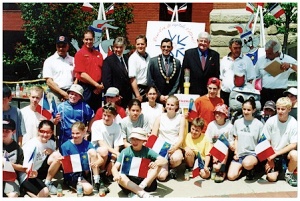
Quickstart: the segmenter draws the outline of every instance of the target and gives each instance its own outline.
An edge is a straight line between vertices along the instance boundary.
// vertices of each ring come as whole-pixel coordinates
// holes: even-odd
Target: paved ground
[[[161,198],[199,198],[203,197],[212,198],[212,197],[217,198],[276,198],[298,198],[298,187],[292,187],[283,180],[279,180],[278,182],[272,183],[265,180],[265,175],[257,175],[254,181],[246,181],[244,176],[236,181],[230,181],[226,180],[222,183],[216,183],[212,180],[204,180],[199,177],[191,179],[188,181],[184,181],[183,175],[184,167],[179,167],[179,177],[175,180],[171,179],[165,182],[158,182],[158,188],[156,192],[153,192],[150,194],[158,196]],[[106,194],[106,198],[114,198],[118,197],[122,198],[127,197],[121,190],[116,182],[112,182],[108,187],[110,188],[110,193]],[[64,187],[63,193],[65,197],[76,197],[76,192],[71,191]],[[84,196],[91,198],[100,196],[96,195]],[[57,179],[55,183],[58,182],[63,183],[63,180]],[[55,195],[51,197],[56,197]]]

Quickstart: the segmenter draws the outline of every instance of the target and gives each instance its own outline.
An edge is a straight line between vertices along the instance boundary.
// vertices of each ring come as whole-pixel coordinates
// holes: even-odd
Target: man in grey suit
[[[204,95],[208,93],[207,86],[208,78],[215,77],[219,78],[220,72],[220,57],[219,53],[209,48],[210,46],[211,36],[206,32],[201,32],[198,36],[197,42],[199,47],[189,49],[185,51],[185,54],[183,59],[182,70],[184,72],[186,68],[190,70],[190,83],[189,94],[199,94],[200,96]],[[182,94],[183,92],[184,74],[182,72],[180,86]]]
[[[173,48],[172,40],[166,38],[161,41],[161,46],[162,54],[159,55],[150,59],[148,66],[147,79],[147,86],[156,86],[158,90],[158,102],[165,104],[168,97],[173,94],[177,93],[179,86],[181,71],[181,64],[179,60],[172,56],[170,54]]]

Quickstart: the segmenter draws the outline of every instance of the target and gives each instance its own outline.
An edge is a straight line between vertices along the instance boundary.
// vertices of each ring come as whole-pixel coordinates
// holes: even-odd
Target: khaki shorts
[[[14,192],[18,194],[19,196],[20,194],[20,186],[18,180],[13,181],[15,182],[3,182],[4,193],[7,194]]]

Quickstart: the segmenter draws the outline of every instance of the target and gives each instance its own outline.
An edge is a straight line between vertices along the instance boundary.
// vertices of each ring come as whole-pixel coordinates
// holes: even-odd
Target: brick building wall
[[[24,22],[23,21],[21,18],[21,12],[17,10],[11,11],[13,10],[8,10],[10,11],[4,11],[3,14],[3,30],[6,31],[20,31],[22,30],[22,26]]]

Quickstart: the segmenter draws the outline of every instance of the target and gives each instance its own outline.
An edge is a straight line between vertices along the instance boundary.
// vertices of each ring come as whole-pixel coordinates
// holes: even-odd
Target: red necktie
[[[205,56],[203,55],[202,54],[201,59],[202,68],[204,71],[205,67],[206,61],[205,59]]]

